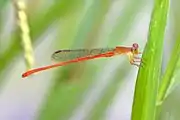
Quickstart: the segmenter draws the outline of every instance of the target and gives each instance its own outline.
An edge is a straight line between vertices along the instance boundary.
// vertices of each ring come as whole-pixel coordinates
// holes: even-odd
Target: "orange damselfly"
[[[136,55],[141,54],[139,51],[139,45],[136,43],[135,43],[130,47],[118,46],[114,48],[106,48],[88,49],[84,49],[66,50],[59,50],[55,52],[52,55],[52,59],[61,62],[53,64],[51,65],[42,67],[33,69],[26,72],[22,74],[22,77],[26,77],[32,74],[49,69],[60,66],[69,65],[67,64],[78,62],[84,61],[97,58],[106,57],[111,57],[116,55],[125,54],[128,56],[129,60],[129,62],[133,65],[139,66],[140,65],[136,63],[138,62],[141,63],[141,58],[140,58]]]

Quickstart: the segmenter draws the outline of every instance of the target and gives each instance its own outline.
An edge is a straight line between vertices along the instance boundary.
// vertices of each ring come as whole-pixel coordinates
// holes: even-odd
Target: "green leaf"
[[[177,80],[178,82],[179,80],[175,77],[178,75],[179,67],[178,69],[179,64],[177,63],[180,63],[180,33],[179,35],[180,29],[180,24],[179,22],[180,18],[179,13],[179,9],[175,9],[180,7],[178,5],[179,2],[177,1],[172,2],[174,3],[174,10],[174,17],[175,15],[174,23],[175,28],[174,32],[175,32],[174,34],[176,41],[175,41],[173,49],[171,54],[170,59],[167,66],[166,70],[162,78],[162,79],[159,89],[158,94],[157,105],[161,105],[162,103],[166,98],[178,84]]]
[[[175,81],[174,80],[174,73],[176,69],[177,64],[180,58],[180,38],[178,38],[175,43],[175,44],[172,54],[170,58],[171,58],[166,69],[164,76],[163,75],[162,81],[160,85],[157,101],[157,105],[161,105],[164,100],[170,92],[169,90],[171,90],[171,89],[174,85]]]
[[[169,1],[167,0],[155,0],[155,2],[150,24],[149,29],[149,33],[148,40],[142,57],[143,63],[144,61],[143,67],[140,67],[136,83],[134,99],[132,111],[132,120],[153,120],[155,119],[156,105],[157,94],[158,86],[160,78],[161,68],[162,54],[163,48],[164,34],[166,26],[167,16],[168,11],[169,7]]]

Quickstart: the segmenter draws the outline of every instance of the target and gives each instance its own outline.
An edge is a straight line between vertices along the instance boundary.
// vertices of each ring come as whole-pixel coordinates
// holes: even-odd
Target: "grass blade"
[[[150,24],[149,31],[148,41],[145,48],[142,59],[146,62],[145,63],[144,67],[141,67],[138,74],[135,91],[134,100],[132,111],[132,120],[154,120],[155,118],[156,106],[156,102],[158,86],[160,75],[160,71],[162,55],[165,27],[166,27],[167,15],[169,7],[169,1],[167,0],[156,0],[155,2]]]
[[[180,26],[179,22],[180,18],[179,13],[179,9],[176,10],[174,7],[174,12],[175,20],[174,18],[175,26],[175,39],[176,39],[170,59],[168,65],[164,74],[162,78],[162,81],[159,88],[158,94],[157,105],[161,105],[164,100],[168,95],[169,94],[170,94],[175,87],[177,82],[175,81],[177,81],[176,77],[178,68],[178,62],[180,62],[180,34],[179,36],[180,28],[179,30]],[[174,1],[172,4],[174,3],[174,6],[177,6],[178,9],[178,2]]]
[[[168,92],[172,87],[173,86],[175,81],[173,81],[173,77],[177,63],[178,63],[180,55],[180,39],[177,39],[173,50],[172,54],[170,58],[171,58],[169,62],[164,75],[162,79],[162,81],[160,85],[157,102],[157,105],[161,105],[164,100],[167,96],[167,92],[169,95],[169,92]]]

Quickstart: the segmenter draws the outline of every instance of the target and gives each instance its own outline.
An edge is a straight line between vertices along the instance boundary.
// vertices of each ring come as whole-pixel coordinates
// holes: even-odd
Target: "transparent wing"
[[[52,55],[52,59],[56,61],[66,61],[74,59],[88,56],[92,56],[105,53],[115,50],[112,48],[98,48],[96,49],[84,49],[68,50],[59,50],[53,53]]]

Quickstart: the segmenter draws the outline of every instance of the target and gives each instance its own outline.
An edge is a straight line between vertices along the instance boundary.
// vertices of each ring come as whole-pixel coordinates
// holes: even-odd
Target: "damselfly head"
[[[135,42],[132,46],[131,50],[133,54],[139,54],[139,45],[136,43]]]

